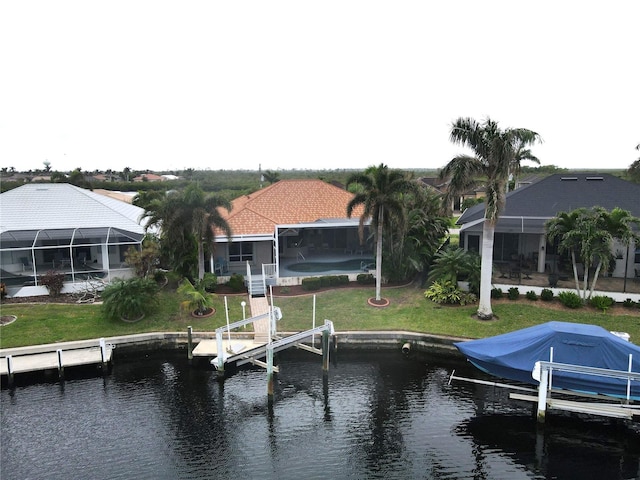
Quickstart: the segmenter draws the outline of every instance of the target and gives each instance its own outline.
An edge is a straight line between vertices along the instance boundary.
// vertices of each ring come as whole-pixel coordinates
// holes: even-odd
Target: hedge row
[[[304,278],[302,281],[302,288],[307,291],[319,290],[320,288],[333,287],[344,285],[348,285],[349,281],[348,275],[331,275],[329,276],[316,277]]]

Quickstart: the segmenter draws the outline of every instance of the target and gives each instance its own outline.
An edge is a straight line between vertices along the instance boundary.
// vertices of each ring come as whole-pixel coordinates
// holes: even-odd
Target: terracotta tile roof
[[[353,198],[353,194],[321,180],[282,180],[260,190],[232,201],[232,212],[223,211],[223,215],[231,227],[234,235],[269,234],[273,233],[276,225],[304,223],[314,222],[320,219],[346,219],[346,205]],[[359,208],[354,211],[352,218],[359,218],[363,210]]]

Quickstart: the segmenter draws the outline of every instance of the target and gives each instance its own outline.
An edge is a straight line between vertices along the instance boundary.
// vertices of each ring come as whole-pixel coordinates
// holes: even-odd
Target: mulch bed
[[[53,298],[47,295],[26,297],[21,297],[3,298],[0,303],[3,304],[15,304],[28,303],[32,304],[37,303],[49,303],[72,304],[77,304],[76,299],[72,295],[68,294],[61,294],[59,297]]]

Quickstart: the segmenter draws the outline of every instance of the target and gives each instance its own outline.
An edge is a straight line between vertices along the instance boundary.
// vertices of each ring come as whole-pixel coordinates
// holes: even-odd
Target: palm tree
[[[411,268],[411,271],[423,273],[423,279],[435,254],[447,236],[449,228],[449,218],[444,215],[441,196],[426,188],[418,188],[410,195],[406,195],[405,205],[407,212],[407,229],[401,237],[398,242],[401,246],[402,258],[397,261],[407,269]],[[385,246],[389,249],[389,242],[385,242]],[[407,275],[401,278],[406,279]]]
[[[264,180],[268,181],[270,185],[271,184],[278,182],[280,179],[280,173],[275,171],[267,170],[263,173]]]
[[[394,220],[400,225],[406,225],[406,214],[401,195],[412,190],[415,185],[406,178],[403,172],[390,170],[386,165],[382,164],[369,167],[363,172],[350,175],[345,186],[358,185],[358,190],[347,206],[347,217],[350,218],[355,208],[359,206],[363,206],[363,212],[360,218],[359,226],[360,240],[363,244],[364,226],[365,222],[370,219],[374,228],[374,237],[376,245],[376,301],[380,302],[383,228]]]
[[[214,238],[214,229],[218,229],[225,233],[228,238],[232,235],[231,228],[221,214],[219,208],[231,209],[231,205],[227,200],[214,196],[205,196],[204,192],[195,184],[191,184],[182,192],[173,192],[160,200],[152,201],[146,210],[145,215],[148,219],[147,229],[153,226],[160,227],[161,231],[160,238],[165,247],[169,247],[169,253],[174,268],[186,262],[189,266],[190,250],[195,246],[197,253],[198,280],[202,280],[204,276],[204,256],[205,250],[211,249]],[[181,270],[185,270],[184,265]]]
[[[450,140],[454,143],[469,147],[473,150],[475,155],[459,155],[454,158],[441,170],[440,178],[449,178],[448,192],[445,196],[446,204],[450,205],[452,198],[460,195],[474,186],[484,176],[486,193],[483,232],[481,278],[479,306],[477,314],[480,319],[490,319],[494,316],[491,307],[491,280],[493,261],[493,249],[495,226],[505,205],[506,190],[509,174],[512,169],[520,169],[516,152],[540,140],[538,133],[523,128],[507,129],[501,130],[495,121],[488,118],[482,123],[470,118],[459,118],[451,125]]]
[[[132,198],[132,204],[141,208],[145,209],[150,206],[153,201],[162,199],[164,192],[155,190],[141,190]]]
[[[570,252],[574,277],[577,293],[580,289],[577,267],[576,253],[580,246],[577,237],[571,233],[576,232],[579,218],[586,209],[577,209],[571,212],[559,212],[556,217],[548,221],[545,226],[548,240],[553,243],[557,239],[559,239],[558,248],[560,252]]]
[[[510,173],[513,177],[514,185],[517,184],[517,180],[521,170],[521,162],[526,160],[534,163],[539,165],[540,161],[531,151],[523,141],[517,141],[514,157],[512,163],[510,167]],[[507,193],[509,190],[509,182],[507,182]]]
[[[627,174],[633,182],[640,183],[640,158],[639,158],[633,162],[629,167],[627,171]],[[635,150],[640,150],[640,144],[638,144],[635,148],[637,149]]]
[[[633,217],[628,211],[615,207],[610,213],[601,207],[595,207],[590,210],[583,208],[576,209],[570,212],[561,212],[546,224],[547,235],[552,242],[555,238],[560,238],[559,247],[561,251],[570,251],[577,291],[585,301],[592,296],[602,266],[607,265],[612,257],[612,247],[614,237],[627,246],[637,236],[633,231],[631,224],[640,222],[640,219]],[[579,285],[577,267],[578,260],[583,263],[584,267],[582,292]],[[596,265],[594,276],[589,289],[589,266]]]

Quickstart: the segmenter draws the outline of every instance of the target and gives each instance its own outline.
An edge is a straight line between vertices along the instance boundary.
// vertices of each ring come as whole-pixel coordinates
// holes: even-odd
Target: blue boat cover
[[[629,371],[629,355],[632,355],[632,372],[640,372],[640,348],[599,326],[555,321],[488,338],[455,343],[456,347],[479,369],[492,375],[502,378],[535,385],[539,383],[532,378],[532,371],[536,361],[550,361],[550,351],[553,346],[553,362],[625,371]],[[626,396],[627,380],[553,371],[553,387],[557,388],[622,397]],[[640,399],[640,382],[631,382],[631,396],[635,399]]]

